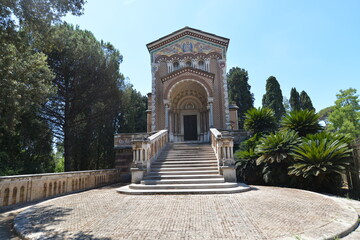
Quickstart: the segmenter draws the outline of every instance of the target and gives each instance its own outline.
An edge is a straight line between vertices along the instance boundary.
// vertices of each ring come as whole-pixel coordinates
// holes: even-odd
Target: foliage
[[[140,92],[136,91],[131,84],[126,84],[122,92],[120,112],[118,114],[117,119],[117,126],[116,133],[126,133],[143,132],[147,132],[147,121],[146,117],[147,103],[148,100],[146,96],[142,96]]]
[[[296,89],[297,88],[292,88],[290,93],[290,97],[289,102],[290,103],[291,111],[297,111],[301,109],[300,102],[300,96]]]
[[[285,113],[285,109],[283,103],[283,97],[282,92],[280,88],[280,86],[278,82],[274,76],[271,76],[267,79],[266,84],[266,92],[263,96],[262,102],[262,106],[273,110],[276,118],[278,120],[280,120]]]
[[[328,120],[330,124],[328,128],[331,131],[335,131],[339,133],[350,134],[353,138],[360,137],[360,107],[359,96],[355,93],[357,93],[356,89],[350,88],[346,90],[340,90],[340,94],[337,94],[337,99],[335,103],[334,111],[329,114]]]
[[[291,111],[291,107],[290,104],[289,99],[287,99],[284,95],[283,99],[283,103],[285,111],[285,113],[287,113]]]
[[[272,133],[260,139],[259,144],[256,149],[256,153],[261,156],[256,161],[258,165],[262,163],[272,163],[290,162],[292,159],[291,154],[295,146],[300,143],[300,139],[298,135],[295,131],[290,130],[286,131],[280,131],[276,133],[277,134]]]
[[[7,26],[3,25],[5,20],[3,18],[0,22],[0,132],[0,175],[22,174],[29,173],[40,173],[52,170],[53,162],[51,155],[51,136],[48,125],[39,118],[39,111],[42,104],[53,92],[51,81],[53,75],[46,62],[46,57],[43,53],[36,52],[30,47],[28,39],[24,37],[25,33],[19,33]],[[3,5],[0,9],[3,10]]]
[[[240,144],[240,150],[236,151],[234,155],[237,167],[237,175],[239,180],[245,182],[249,184],[263,184],[262,175],[262,170],[263,166],[258,166],[256,163],[256,159],[260,156],[255,152],[255,148],[259,141],[261,134],[255,134],[254,136],[245,141]]]
[[[328,117],[335,109],[335,106],[329,106],[331,107],[327,107],[323,109],[318,112],[319,118],[320,121],[324,121],[325,125],[328,125],[329,124]]]
[[[311,100],[307,93],[304,91],[303,90],[300,94],[300,108],[303,110],[315,111],[315,108],[314,108]]]
[[[272,110],[268,108],[252,108],[245,113],[245,117],[244,126],[245,130],[252,132],[254,134],[265,132],[271,132],[275,130],[276,130],[277,125],[276,124],[276,118],[275,118],[273,110]]]
[[[301,110],[299,111],[294,111],[289,113],[283,118],[281,122],[281,126],[283,129],[287,129],[296,131],[301,137],[308,135],[306,134],[311,134],[316,133],[321,130],[322,130],[322,128],[319,123],[319,115],[315,113],[314,112],[314,111],[305,110]]]
[[[229,90],[229,97],[230,101],[234,101],[239,108],[238,110],[239,128],[243,128],[245,118],[245,114],[249,109],[253,108],[254,99],[254,95],[250,91],[251,87],[248,83],[249,78],[248,77],[248,72],[244,69],[237,67],[232,67],[227,75],[228,86]]]
[[[97,41],[89,31],[84,31],[67,24],[52,27],[54,34],[48,41],[59,47],[44,50],[48,56],[48,63],[55,73],[53,84],[57,92],[43,107],[43,118],[47,120],[51,126],[54,136],[64,145],[65,171],[106,168],[113,166],[114,156],[112,147],[115,128],[115,118],[119,110],[121,93],[119,89],[123,83],[123,77],[119,72],[119,65],[122,58],[120,54],[111,44]]]
[[[292,175],[301,176],[305,178],[312,176],[322,178],[325,174],[332,173],[338,173],[340,174],[344,172],[345,168],[349,165],[349,161],[351,156],[351,150],[346,142],[337,139],[325,138],[318,137],[319,139],[311,140],[313,139],[305,139],[302,144],[294,148],[294,153],[292,154],[295,160],[295,162],[290,168],[289,174]]]

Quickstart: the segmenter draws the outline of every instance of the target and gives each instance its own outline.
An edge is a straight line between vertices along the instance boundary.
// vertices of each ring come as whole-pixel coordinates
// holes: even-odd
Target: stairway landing
[[[117,189],[118,193],[131,194],[199,194],[236,193],[250,190],[249,186],[243,183],[229,182],[225,182],[224,178],[219,171],[216,157],[212,148],[209,144],[183,143],[169,143],[169,146],[161,153],[156,162],[152,164],[150,172],[144,178],[140,184],[131,184]]]

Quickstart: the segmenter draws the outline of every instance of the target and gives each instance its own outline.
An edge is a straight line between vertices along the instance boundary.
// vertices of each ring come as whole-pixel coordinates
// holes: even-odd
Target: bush
[[[277,127],[276,120],[273,110],[272,110],[268,108],[252,108],[245,113],[244,129],[254,134],[262,133],[266,133],[275,131]]]
[[[320,116],[313,111],[305,110],[302,110],[298,111],[294,111],[289,113],[282,119],[281,123],[281,127],[284,129],[289,130],[293,130],[297,132],[299,136],[303,137],[307,135],[308,134],[314,134],[322,130],[322,128],[319,123],[319,120]]]

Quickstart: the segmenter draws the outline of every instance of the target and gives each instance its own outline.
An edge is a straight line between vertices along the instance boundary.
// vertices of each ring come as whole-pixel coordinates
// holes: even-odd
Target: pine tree
[[[235,102],[239,108],[238,110],[239,128],[243,128],[245,116],[245,114],[249,109],[253,108],[254,98],[253,94],[250,91],[251,87],[248,83],[249,78],[248,77],[248,72],[244,69],[237,67],[232,67],[227,75],[228,86],[229,90],[229,96],[230,102]]]
[[[316,111],[315,110],[315,108],[314,108],[311,100],[307,93],[304,91],[303,90],[300,94],[300,106],[302,110],[306,110],[306,109],[311,111],[312,110]]]
[[[266,107],[271,109],[275,112],[275,116],[279,121],[281,118],[285,113],[285,109],[283,103],[283,97],[282,92],[280,88],[280,86],[278,82],[274,76],[270,76],[267,80],[266,85],[266,92],[263,96],[262,103],[263,107]]]
[[[296,89],[297,88],[292,88],[291,90],[289,102],[290,102],[291,111],[297,111],[301,109],[300,102],[300,96]]]

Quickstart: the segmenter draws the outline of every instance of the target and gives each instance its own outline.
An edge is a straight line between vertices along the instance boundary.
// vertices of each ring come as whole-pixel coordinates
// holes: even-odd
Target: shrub
[[[272,110],[268,108],[252,108],[245,113],[244,129],[254,134],[261,133],[266,133],[275,131],[277,127],[276,120],[273,110]]]
[[[322,128],[319,123],[319,120],[320,116],[313,111],[305,110],[301,110],[299,111],[294,111],[289,113],[283,118],[281,122],[281,126],[283,129],[296,131],[299,135],[299,136],[303,137],[307,135],[308,134],[314,134],[322,130]]]
[[[276,162],[279,163],[285,161],[289,162],[292,158],[291,154],[295,146],[300,143],[300,139],[296,132],[291,130],[289,131],[280,131],[275,134],[272,133],[260,139],[260,144],[257,146],[256,151],[260,156],[257,160],[257,164],[266,163],[272,163]]]

